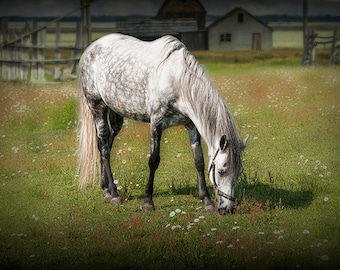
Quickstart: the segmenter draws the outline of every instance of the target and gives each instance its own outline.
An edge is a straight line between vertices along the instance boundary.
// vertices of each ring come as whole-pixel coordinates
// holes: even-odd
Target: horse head
[[[232,147],[231,143],[227,139],[226,135],[223,135],[220,140],[218,149],[216,151],[213,157],[211,158],[209,168],[209,177],[211,181],[214,186],[217,197],[217,209],[220,214],[233,213],[234,205],[236,199],[234,194],[238,176],[242,173],[243,169],[242,162],[240,154],[236,156],[237,160],[233,162],[232,158],[233,160],[236,151],[241,152],[245,148],[249,135],[244,140],[239,142],[238,149],[231,149]]]

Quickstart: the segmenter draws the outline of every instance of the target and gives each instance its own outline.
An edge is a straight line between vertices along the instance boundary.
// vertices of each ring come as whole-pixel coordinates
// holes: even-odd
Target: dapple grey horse
[[[149,161],[150,172],[145,192],[146,197],[141,209],[154,210],[153,194],[155,173],[160,163],[160,143],[163,130],[174,125],[183,125],[188,129],[198,181],[199,198],[204,202],[207,211],[216,211],[208,192],[205,179],[203,154],[201,144],[201,136],[206,142],[210,159],[208,173],[217,195],[217,208],[220,213],[228,212],[233,210],[235,199],[234,191],[238,176],[243,171],[241,156],[241,152],[245,145],[247,139],[240,141],[238,135],[236,125],[228,108],[198,62],[179,40],[171,36],[165,36],[150,42],[141,41],[133,37],[120,34],[110,34],[99,39],[91,44],[84,52],[79,62],[81,97],[79,163],[80,188],[85,188],[89,180],[93,180],[96,176],[98,149],[100,153],[101,175],[101,186],[106,192],[105,198],[114,205],[120,205],[121,201],[112,175],[110,163],[110,153],[114,139],[122,128],[123,116],[150,123],[151,141],[151,151]]]

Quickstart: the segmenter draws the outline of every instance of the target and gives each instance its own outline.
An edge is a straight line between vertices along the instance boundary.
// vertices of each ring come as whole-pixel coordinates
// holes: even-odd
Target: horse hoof
[[[112,202],[110,201],[114,198],[110,195],[112,194],[106,193],[105,192],[104,199],[106,202]]]
[[[111,205],[115,206],[119,206],[123,203],[122,202],[120,197],[113,197],[110,201]]]
[[[154,211],[155,209],[154,205],[147,202],[144,202],[142,206],[141,205],[141,210],[148,211]]]
[[[209,204],[211,205],[206,205],[205,207],[205,211],[211,213],[215,212],[215,208],[214,205]]]

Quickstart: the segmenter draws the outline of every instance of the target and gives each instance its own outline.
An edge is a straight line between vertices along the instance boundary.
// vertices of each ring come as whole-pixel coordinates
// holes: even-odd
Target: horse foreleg
[[[151,124],[151,151],[149,161],[149,168],[150,172],[148,180],[145,191],[146,195],[146,197],[142,207],[143,210],[155,210],[153,199],[152,200],[154,185],[154,179],[155,173],[159,165],[160,161],[160,142],[162,133],[162,129],[161,126],[155,126]]]
[[[188,126],[187,128],[189,133],[190,141],[193,154],[195,167],[197,176],[198,184],[199,198],[204,202],[206,211],[211,212],[215,211],[214,210],[214,205],[210,198],[210,196],[206,185],[204,169],[204,160],[202,148],[201,143],[201,137],[199,133],[196,128],[197,127]]]

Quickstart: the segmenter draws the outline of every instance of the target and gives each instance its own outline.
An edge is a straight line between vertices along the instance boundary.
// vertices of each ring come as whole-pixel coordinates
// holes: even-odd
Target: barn
[[[206,11],[204,7],[199,0],[165,0],[154,18],[154,19],[161,20],[175,19],[178,20],[188,20],[195,21],[197,25],[197,30],[205,30],[206,19]]]
[[[151,19],[131,20],[117,22],[116,27],[117,32],[131,35],[139,38],[143,40],[153,40],[167,34],[175,36],[181,40],[189,50],[272,50],[272,29],[242,8],[236,8],[219,19],[206,28],[206,10],[199,0],[165,0],[155,16]]]
[[[206,13],[205,9],[199,0],[165,0],[156,14],[152,19],[148,19],[120,21],[116,23],[116,31],[122,33],[131,35],[139,38],[143,40],[153,40],[162,36],[170,34],[178,38],[191,50],[203,50],[207,48],[207,40],[205,24]]]
[[[273,29],[259,20],[242,8],[236,8],[231,11],[213,23],[207,28],[208,34],[208,49],[211,50],[272,50],[272,35]]]

